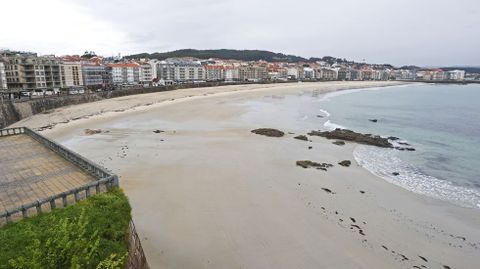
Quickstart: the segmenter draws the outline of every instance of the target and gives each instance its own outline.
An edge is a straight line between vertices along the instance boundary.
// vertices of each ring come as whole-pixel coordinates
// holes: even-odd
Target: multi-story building
[[[287,75],[289,79],[297,80],[298,79],[302,79],[301,74],[301,73],[297,67],[296,66],[294,67],[288,67],[287,70]]]
[[[302,76],[303,79],[310,80],[315,79],[316,76],[315,73],[314,69],[310,67],[303,67],[302,70],[303,73]]]
[[[415,78],[416,71],[412,70],[400,69],[391,72],[391,77],[392,77],[397,80],[414,80]]]
[[[155,59],[151,59],[153,60],[149,60],[148,62],[150,65],[151,66],[152,80],[157,80],[158,78],[158,66],[159,60]]]
[[[63,62],[60,66],[61,80],[61,84],[62,88],[70,88],[81,87],[84,85],[82,69],[82,65],[78,62]]]
[[[451,70],[453,71],[448,71],[448,79],[451,80],[463,81],[465,77],[465,71],[463,70]]]
[[[347,68],[340,68],[338,71],[338,80],[345,80],[347,81],[352,80],[351,75],[351,70]]]
[[[444,71],[441,69],[436,69],[438,70],[434,70],[432,74],[432,80],[436,81],[440,81],[448,79],[448,74]]]
[[[265,67],[255,66],[244,66],[239,68],[239,77],[240,81],[255,81],[266,80],[268,77],[268,73],[266,68]]]
[[[6,90],[7,88],[7,83],[5,70],[5,66],[3,62],[0,62],[0,90]]]
[[[126,84],[131,85],[138,84],[140,80],[140,67],[138,64],[132,63],[117,63],[115,64],[109,64],[107,65],[110,69],[113,84],[115,85]]]
[[[149,63],[140,63],[139,66],[139,80],[140,84],[147,85],[151,84],[154,78],[153,76],[153,72],[152,65]]]
[[[46,85],[47,89],[60,89],[62,86],[61,69],[59,61],[53,58],[45,58],[43,62],[44,69],[45,73]]]
[[[175,79],[175,64],[172,62],[162,61],[157,64],[157,78],[161,80],[168,81],[174,81]]]
[[[225,80],[225,75],[226,67],[222,65],[205,65],[206,79],[208,81],[221,81]]]
[[[225,81],[239,81],[240,79],[239,69],[234,67],[227,67],[225,71]]]
[[[205,80],[205,73],[204,68],[200,63],[192,62],[179,62],[175,64],[175,80],[180,82],[189,81],[198,81]]]
[[[315,77],[316,79],[325,80],[337,80],[338,78],[338,72],[336,69],[330,68],[323,68],[316,69],[315,73]]]
[[[98,87],[100,86],[105,87],[111,83],[111,74],[106,66],[98,64],[88,63],[83,63],[81,66],[82,71],[83,85],[87,87]]]
[[[374,78],[374,70],[369,68],[365,68],[360,70],[360,76],[361,80],[373,80]]]
[[[18,91],[21,90],[30,90],[28,91],[47,89],[47,83],[44,63],[45,59],[30,55],[10,55],[2,59],[5,65],[5,72],[6,76],[7,86],[10,90]],[[49,74],[52,75],[51,71]]]

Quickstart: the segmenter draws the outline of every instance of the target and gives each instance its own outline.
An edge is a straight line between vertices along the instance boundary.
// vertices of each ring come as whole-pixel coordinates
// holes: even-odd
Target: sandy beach
[[[62,108],[22,120],[13,126],[26,126],[40,130],[47,136],[112,170],[120,176],[120,184],[127,194],[133,207],[133,217],[151,268],[441,268],[480,268],[480,213],[478,209],[465,208],[410,192],[371,174],[356,163],[352,155],[357,144],[348,142],[343,146],[333,145],[332,141],[319,137],[309,137],[309,142],[293,138],[298,135],[303,135],[312,130],[294,123],[286,124],[280,118],[269,122],[257,116],[271,111],[251,111],[257,100],[271,102],[288,95],[304,95],[308,98],[339,90],[400,85],[396,82],[324,82],[263,85],[226,86],[214,88],[200,88],[124,97]],[[327,171],[301,168],[295,164],[299,159],[334,164]],[[251,129],[270,127],[282,130],[287,135],[277,138],[252,134]],[[86,136],[84,129],[100,129],[102,133]],[[337,163],[349,159],[353,164],[347,168]],[[318,127],[322,126],[324,119],[318,116]],[[314,119],[318,115],[306,115]]]

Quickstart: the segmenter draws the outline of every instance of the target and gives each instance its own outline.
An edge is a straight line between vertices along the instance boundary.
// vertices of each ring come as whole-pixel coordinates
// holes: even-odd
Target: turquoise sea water
[[[443,85],[411,84],[401,86],[367,89],[339,91],[322,96],[310,91],[303,94],[283,96],[267,96],[260,100],[249,101],[239,104],[248,108],[242,120],[259,127],[267,126],[304,134],[312,130],[341,128],[347,128],[358,132],[399,137],[417,150],[410,152],[359,145],[354,151],[355,160],[371,172],[392,183],[414,192],[468,207],[480,208],[480,85]],[[375,124],[368,119],[378,119]],[[394,176],[394,171],[400,175]]]
[[[338,92],[328,95],[319,101],[319,106],[329,118],[324,127],[328,129],[340,126],[360,132],[399,137],[413,146],[416,152],[405,152],[361,146],[355,150],[354,156],[360,164],[372,172],[396,184],[418,193],[454,202],[461,205],[471,207],[480,207],[480,85],[413,85],[376,89]],[[400,176],[393,176],[391,172],[399,172]],[[376,124],[367,119],[378,119]]]

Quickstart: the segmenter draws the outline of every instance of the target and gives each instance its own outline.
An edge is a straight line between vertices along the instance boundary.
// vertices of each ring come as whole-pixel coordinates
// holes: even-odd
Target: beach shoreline
[[[107,118],[116,114],[126,115],[122,112],[133,112],[143,110],[147,110],[159,106],[174,104],[180,102],[189,101],[193,98],[205,98],[222,95],[258,93],[275,90],[279,94],[285,94],[292,93],[317,87],[320,88],[320,94],[334,91],[378,87],[385,87],[410,84],[409,82],[385,81],[370,81],[338,82],[333,82],[286,83],[278,84],[257,84],[235,85],[200,88],[192,88],[180,89],[171,91],[125,96],[88,103],[68,106],[59,108],[29,117],[8,126],[11,127],[26,126],[39,131],[47,130],[51,129],[57,125],[71,124],[75,121],[99,118]]]
[[[319,83],[298,83],[286,85],[229,86],[224,88],[191,89],[114,99],[64,108],[23,120],[13,125],[44,129],[43,133],[116,172],[132,204],[134,219],[150,265],[154,268],[332,268],[411,268],[415,266],[430,268],[474,268],[479,266],[480,219],[473,209],[461,208],[448,203],[415,194],[385,181],[358,165],[353,158],[354,143],[338,146],[323,138],[311,137],[309,142],[293,139],[297,135],[305,134],[307,130],[283,128],[287,136],[280,138],[265,137],[250,133],[251,129],[271,126],[253,125],[238,119],[247,112],[245,107],[232,105],[232,99],[240,102],[271,96],[307,93],[320,95],[339,90],[400,85],[402,83],[370,82],[323,82]],[[309,160],[334,164],[328,171],[305,169],[295,165],[298,160]],[[109,131],[87,137],[83,131],[88,128]],[[343,167],[337,164],[343,160],[352,160],[351,167]]]

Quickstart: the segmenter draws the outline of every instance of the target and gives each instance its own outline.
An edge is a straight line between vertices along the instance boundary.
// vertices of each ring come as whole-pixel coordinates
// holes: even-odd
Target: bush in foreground
[[[66,208],[59,209],[17,222],[0,227],[0,268],[30,268],[34,269],[47,268],[96,268],[100,269],[115,268],[123,268],[127,256],[128,242],[128,227],[131,216],[131,208],[126,197],[121,190],[116,189],[107,193],[99,194]]]

